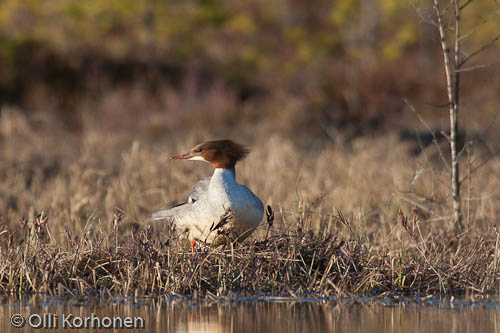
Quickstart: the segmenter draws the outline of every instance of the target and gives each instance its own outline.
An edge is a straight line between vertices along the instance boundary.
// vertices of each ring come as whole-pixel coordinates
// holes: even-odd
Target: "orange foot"
[[[193,255],[195,252],[195,246],[196,242],[195,240],[191,240],[190,242],[192,253]]]

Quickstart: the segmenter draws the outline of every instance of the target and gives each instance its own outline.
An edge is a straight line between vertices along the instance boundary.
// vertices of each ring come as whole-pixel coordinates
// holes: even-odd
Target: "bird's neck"
[[[235,169],[221,168],[216,168],[211,178],[208,189],[209,200],[213,202],[218,205],[222,202],[226,202],[228,199],[228,194],[234,191],[234,189],[239,187],[236,181]]]
[[[235,168],[216,168],[212,176],[212,180],[219,180],[223,182],[235,182],[236,180],[236,175]]]

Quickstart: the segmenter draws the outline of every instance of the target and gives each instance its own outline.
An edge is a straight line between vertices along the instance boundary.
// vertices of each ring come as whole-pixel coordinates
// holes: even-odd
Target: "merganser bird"
[[[246,187],[237,183],[235,168],[236,163],[246,157],[250,151],[249,147],[234,142],[230,140],[210,141],[197,145],[185,154],[171,157],[176,160],[201,160],[212,164],[215,168],[213,175],[200,180],[194,187],[186,202],[170,209],[156,212],[152,215],[153,220],[167,220],[174,224],[176,230],[186,234],[191,243],[191,248],[194,252],[195,241],[199,240],[217,246],[228,240],[224,239],[221,243],[221,226],[225,225],[224,230],[229,232],[232,239],[241,241],[247,237],[255,230],[262,220],[264,212],[264,206],[260,199]]]

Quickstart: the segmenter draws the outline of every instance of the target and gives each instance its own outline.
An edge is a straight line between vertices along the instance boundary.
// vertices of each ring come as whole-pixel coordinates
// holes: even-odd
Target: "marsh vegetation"
[[[418,158],[411,157],[409,146],[393,134],[374,139],[359,138],[345,146],[327,142],[323,146],[304,150],[290,139],[273,133],[266,142],[256,139],[253,153],[239,167],[240,182],[247,184],[275,209],[275,221],[271,227],[264,221],[250,240],[224,248],[201,247],[193,256],[186,243],[179,241],[166,224],[150,220],[151,212],[186,197],[194,181],[211,172],[211,166],[196,162],[176,163],[167,159],[172,153],[182,151],[198,139],[194,136],[152,142],[134,140],[130,145],[120,145],[104,133],[93,133],[79,139],[43,128],[51,123],[33,125],[18,111],[4,109],[2,115],[3,135],[2,186],[2,202],[0,287],[5,291],[34,291],[52,294],[84,294],[90,292],[130,294],[187,294],[207,297],[235,293],[265,292],[274,295],[338,295],[367,294],[390,291],[446,293],[497,292],[499,275],[499,235],[494,222],[498,212],[498,176],[493,158],[476,172],[471,187],[474,194],[471,200],[466,231],[457,235],[453,231],[446,183],[437,172],[428,172],[415,179]]]

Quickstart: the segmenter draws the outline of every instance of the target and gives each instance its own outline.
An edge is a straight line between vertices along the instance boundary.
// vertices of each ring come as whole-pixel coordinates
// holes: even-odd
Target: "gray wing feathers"
[[[176,217],[180,217],[191,211],[193,203],[199,200],[203,196],[207,194],[210,181],[211,177],[206,177],[199,181],[194,187],[192,191],[189,196],[188,202],[178,205],[170,209],[166,210],[159,211],[152,214],[152,220],[168,220],[175,221]]]
[[[184,204],[174,207],[168,210],[164,210],[155,212],[152,215],[152,219],[155,220],[169,220],[174,221],[176,216],[182,216],[183,211],[188,210],[189,210],[192,204],[193,203],[184,203]]]
[[[208,191],[209,183],[210,183],[211,177],[206,177],[199,181],[194,187],[192,191],[189,196],[188,202],[193,203],[199,200],[204,194],[205,196]]]

